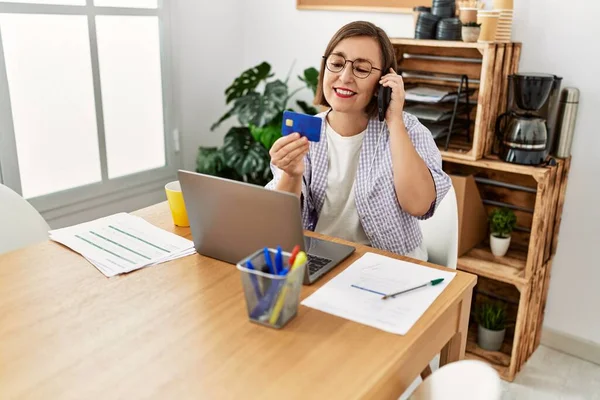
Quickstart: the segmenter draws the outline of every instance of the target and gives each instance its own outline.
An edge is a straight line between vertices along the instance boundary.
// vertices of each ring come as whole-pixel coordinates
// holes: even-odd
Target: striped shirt
[[[417,220],[430,218],[451,186],[451,179],[442,169],[441,155],[429,130],[420,123],[416,117],[405,112],[403,116],[405,125],[413,145],[430,170],[436,188],[436,198],[426,215],[415,217],[403,211],[398,202],[394,185],[391,152],[389,142],[389,131],[385,123],[373,118],[369,121],[359,156],[359,161],[355,181],[355,202],[360,221],[373,247],[404,255],[410,253],[422,243],[422,234]],[[301,203],[303,229],[314,231],[323,205],[327,188],[328,158],[327,140],[325,140],[325,132],[327,124],[323,122],[320,142],[309,142],[309,151],[305,158],[305,171],[303,177]],[[283,173],[271,163],[274,178],[265,187],[274,190]],[[327,111],[316,115],[324,119]]]

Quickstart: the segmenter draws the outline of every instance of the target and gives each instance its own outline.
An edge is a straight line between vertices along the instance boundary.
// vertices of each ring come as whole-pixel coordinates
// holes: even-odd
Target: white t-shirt
[[[354,184],[363,140],[366,130],[354,136],[346,137],[339,135],[327,122],[326,131],[326,137],[328,148],[328,162],[327,187],[324,201],[315,230],[316,232],[362,244],[371,245],[370,241],[363,228],[358,215],[355,202]],[[421,245],[405,256],[426,261],[428,256],[423,241]]]
[[[328,148],[329,164],[327,178],[327,188],[323,206],[316,226],[315,231],[323,234],[340,238],[358,243],[370,245],[370,241],[365,232],[360,222],[355,202],[354,185],[362,143],[366,131],[350,137],[341,136],[327,124],[326,129],[326,136]]]

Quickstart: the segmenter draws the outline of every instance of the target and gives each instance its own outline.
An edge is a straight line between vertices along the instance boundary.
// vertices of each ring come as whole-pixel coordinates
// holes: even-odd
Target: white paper
[[[411,101],[427,102],[432,103],[438,103],[443,97],[448,95],[449,91],[447,90],[438,89],[427,87],[416,87],[405,90],[405,99]],[[455,94],[445,97],[445,101],[457,98]]]
[[[371,253],[365,253],[362,257],[307,298],[301,304],[344,318],[396,334],[405,335],[452,280],[456,273],[436,269]],[[383,301],[382,294],[389,294],[426,283],[444,277],[444,282],[434,286],[430,285]],[[368,291],[354,287],[353,285],[372,290]]]
[[[161,229],[149,223],[143,219],[126,213],[121,213],[70,227],[49,231],[50,239],[59,242],[84,256],[91,263],[106,276],[113,276],[189,255],[195,252],[192,241]]]

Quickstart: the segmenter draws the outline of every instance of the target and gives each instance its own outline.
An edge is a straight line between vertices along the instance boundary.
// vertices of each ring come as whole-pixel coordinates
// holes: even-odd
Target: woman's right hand
[[[292,134],[279,138],[272,146],[269,152],[272,164],[287,174],[291,177],[300,177],[303,175],[305,168],[303,159],[309,150],[309,143],[306,137],[302,137],[297,133],[292,133]]]

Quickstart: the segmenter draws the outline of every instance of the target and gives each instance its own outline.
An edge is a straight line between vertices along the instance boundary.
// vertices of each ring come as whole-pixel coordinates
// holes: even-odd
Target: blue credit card
[[[323,119],[322,118],[306,114],[298,113],[290,111],[284,111],[283,116],[282,131],[282,135],[285,136],[295,132],[306,137],[309,141],[318,142],[320,139]]]

